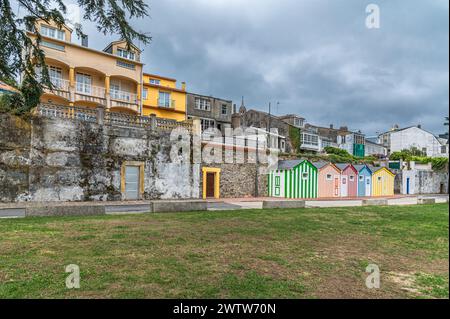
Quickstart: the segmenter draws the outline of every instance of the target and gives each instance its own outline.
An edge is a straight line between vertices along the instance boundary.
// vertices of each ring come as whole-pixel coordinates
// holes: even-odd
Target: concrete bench
[[[101,205],[80,205],[78,206],[63,205],[59,206],[52,206],[30,207],[25,208],[25,216],[29,217],[36,216],[84,216],[101,215],[105,215],[105,206]]]
[[[388,200],[386,199],[365,199],[363,200],[362,201],[362,206],[387,206],[388,204]]]
[[[150,202],[150,212],[156,213],[159,212],[177,212],[198,211],[207,211],[207,202],[202,200],[193,200],[183,201],[179,200],[177,201],[165,200],[163,201],[154,201]]]
[[[305,201],[303,200],[275,200],[273,201],[263,201],[263,209],[284,208],[282,209],[297,208],[305,208]]]
[[[418,204],[434,204],[436,203],[436,199],[434,198],[418,198]]]

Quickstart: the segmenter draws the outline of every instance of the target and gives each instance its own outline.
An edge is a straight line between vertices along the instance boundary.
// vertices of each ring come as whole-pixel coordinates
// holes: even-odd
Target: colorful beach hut
[[[358,193],[357,189],[358,185],[357,176],[358,176],[358,172],[352,164],[345,164],[341,163],[343,164],[336,164],[336,165],[341,171],[341,197],[356,197]]]
[[[317,172],[317,168],[310,162],[306,160],[287,160],[278,162],[278,169],[269,173],[268,183],[269,189],[269,196],[275,197],[294,198],[317,198],[318,189]]]
[[[318,169],[318,197],[325,198],[340,197],[341,173],[340,169],[333,164],[328,162],[320,161],[312,164]]]
[[[372,172],[370,168],[366,165],[364,164],[360,164],[362,165],[354,165],[355,168],[358,172],[358,196],[363,197],[371,196],[372,190]]]
[[[395,174],[385,167],[379,167],[377,168],[371,168],[372,172],[373,172],[372,177],[372,196],[394,196],[394,184]]]

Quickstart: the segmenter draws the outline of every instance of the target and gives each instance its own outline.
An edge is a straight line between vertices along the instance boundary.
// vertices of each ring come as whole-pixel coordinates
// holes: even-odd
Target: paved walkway
[[[150,211],[150,201],[119,201],[115,202],[33,202],[11,203],[0,203],[0,218],[5,218],[24,217],[26,208],[31,207],[80,206],[105,206],[106,214],[120,214],[143,213]],[[263,201],[299,201],[302,199],[288,199],[278,198],[260,197],[258,198],[252,198],[214,199],[207,200],[207,209],[211,211],[235,210],[250,209],[262,209],[263,205]],[[307,208],[322,207],[349,207],[362,206],[362,199],[374,199],[373,197],[364,198],[359,197],[355,198],[325,198],[309,200],[304,201]],[[434,198],[437,203],[444,203],[448,202],[449,195],[435,194],[436,195],[399,195],[387,197],[377,197],[376,199],[387,199],[389,205],[414,205],[418,203],[418,198]]]

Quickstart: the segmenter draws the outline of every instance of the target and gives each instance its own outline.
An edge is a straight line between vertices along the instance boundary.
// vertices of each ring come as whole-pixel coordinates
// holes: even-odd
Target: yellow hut
[[[394,196],[394,184],[395,174],[393,173],[385,167],[378,168],[373,168],[372,183],[372,196]]]

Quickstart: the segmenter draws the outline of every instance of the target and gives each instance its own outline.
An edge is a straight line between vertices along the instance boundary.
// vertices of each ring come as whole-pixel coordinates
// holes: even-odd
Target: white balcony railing
[[[129,103],[136,104],[137,102],[137,95],[133,93],[124,91],[110,89],[110,95],[112,99],[123,101]]]
[[[79,82],[77,82],[76,85],[76,93],[100,98],[104,99],[105,97],[105,88],[91,85]]]
[[[54,88],[54,89],[66,91],[69,91],[70,84],[69,80],[64,79],[56,77],[50,77],[50,81],[52,84]]]

